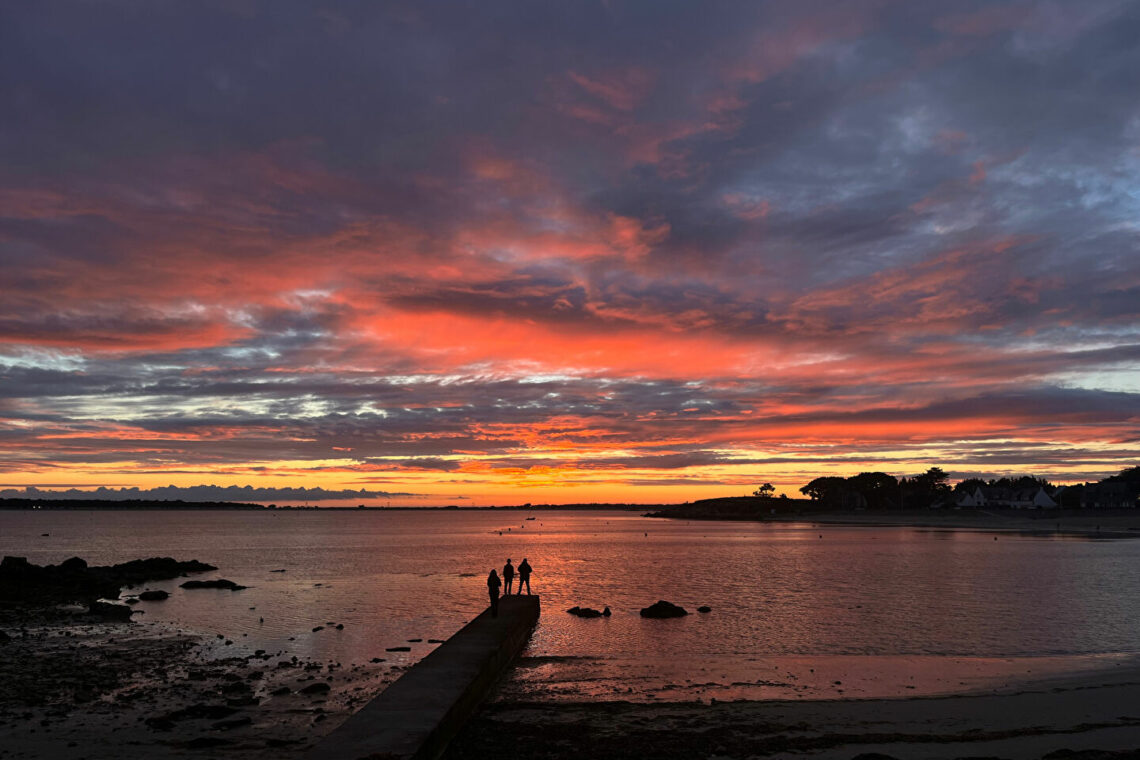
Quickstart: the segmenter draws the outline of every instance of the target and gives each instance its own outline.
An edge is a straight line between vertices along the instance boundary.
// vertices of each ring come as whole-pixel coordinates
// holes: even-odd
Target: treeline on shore
[[[752,519],[821,513],[866,511],[897,512],[933,509],[1116,509],[1140,507],[1140,466],[1135,466],[1097,482],[1058,486],[1044,479],[1026,475],[986,480],[975,478],[965,479],[951,486],[948,475],[938,466],[912,477],[897,477],[881,472],[868,472],[848,477],[830,476],[817,478],[799,489],[806,498],[773,497],[774,487],[765,483],[748,496],[706,499],[684,504],[664,507],[646,516],[697,519]]]
[[[951,486],[947,475],[940,467],[932,467],[920,475],[898,478],[882,472],[868,472],[849,477],[818,477],[799,490],[811,500],[834,509],[903,510],[962,507],[1049,508],[1133,508],[1140,505],[1140,466],[1134,466],[1097,482],[1059,486],[1045,479],[1027,475],[994,479],[966,478]]]

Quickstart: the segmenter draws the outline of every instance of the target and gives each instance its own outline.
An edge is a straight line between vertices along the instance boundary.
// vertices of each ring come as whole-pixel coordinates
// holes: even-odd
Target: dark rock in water
[[[101,598],[117,598],[122,588],[139,585],[150,581],[171,579],[190,573],[217,569],[212,566],[196,561],[180,562],[168,557],[135,560],[111,566],[89,566],[81,558],[73,557],[56,566],[37,566],[20,557],[5,557],[0,564],[0,602],[30,605],[50,605],[69,602],[89,603]]]
[[[234,591],[246,589],[247,587],[236,583],[227,579],[213,579],[215,580],[199,581],[195,580],[183,582],[180,587],[186,589],[224,589]]]
[[[335,627],[336,630],[344,630],[344,624],[337,624]]]
[[[26,570],[36,566],[27,561],[27,557],[6,557],[0,560],[0,572],[6,571],[9,572],[17,570]]]
[[[584,618],[595,618],[603,616],[602,612],[592,608],[584,608],[575,606],[566,611],[573,615]]]
[[[324,626],[315,626],[312,630],[312,632],[317,632],[323,630],[324,630]]]
[[[379,663],[384,662],[387,660],[384,658],[375,657],[370,660],[371,663]],[[3,643],[3,639],[0,639],[0,643]]]
[[[421,638],[413,638],[406,640],[410,643],[420,643],[424,640]]]
[[[427,639],[428,643],[437,644],[445,643],[444,640],[436,639]]]
[[[272,573],[283,573],[287,571],[284,569],[277,569],[269,571]]]
[[[607,605],[602,612],[603,616],[607,617],[611,617],[612,613],[610,609]]]
[[[705,606],[701,606],[696,610],[700,613],[707,613],[711,612],[711,607],[706,605]]]
[[[124,600],[124,604],[133,605],[138,604],[140,600],[135,597],[129,597]]]
[[[242,716],[242,717],[216,722],[210,727],[214,730],[231,730],[240,727],[250,725],[253,719],[249,716]]]
[[[148,590],[139,594],[138,598],[143,601],[159,601],[169,599],[169,592],[162,590]]]
[[[290,688],[286,686],[282,686],[270,692],[272,696],[283,696],[292,693]]]
[[[189,573],[197,573],[217,570],[215,566],[195,560],[185,561],[177,561],[170,557],[133,560],[113,566],[109,568],[125,579],[127,584],[135,585],[155,580],[166,580],[183,576]],[[92,570],[99,570],[103,568],[92,568]]]
[[[315,682],[301,689],[300,693],[308,695],[324,694],[329,692],[331,688],[328,683],[322,682]]]
[[[89,604],[89,614],[117,620],[129,620],[133,611],[126,605],[120,605],[96,601]]]
[[[386,648],[386,651],[391,652],[406,652],[411,651],[411,648],[407,646],[399,646],[395,647]]]
[[[687,615],[689,613],[683,608],[663,600],[659,601],[648,607],[641,609],[640,614],[642,617],[659,619],[679,617]]]

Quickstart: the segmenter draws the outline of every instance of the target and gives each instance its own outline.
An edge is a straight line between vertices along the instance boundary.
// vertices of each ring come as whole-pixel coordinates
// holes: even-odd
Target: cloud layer
[[[844,2],[515,4],[344,3],[335,10],[300,2],[12,4],[0,17],[0,290],[0,484],[186,486],[209,482],[409,493],[411,501],[641,501],[732,494],[763,480],[790,491],[813,476],[878,469],[902,475],[938,462],[959,476],[1027,471],[1068,481],[1102,476],[1136,461],[1140,443],[1140,51],[1140,9],[1128,2]]]

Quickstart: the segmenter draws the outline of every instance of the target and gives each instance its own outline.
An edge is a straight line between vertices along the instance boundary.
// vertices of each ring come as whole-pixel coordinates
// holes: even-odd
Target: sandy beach
[[[1007,758],[1011,760],[1121,758],[1140,758],[1140,669],[1134,663],[1127,667],[1036,681],[993,693],[899,699],[685,703],[660,704],[495,702],[487,706],[463,731],[449,749],[447,760],[481,760],[504,757],[555,760],[574,758],[815,758],[821,760],[880,759]]]

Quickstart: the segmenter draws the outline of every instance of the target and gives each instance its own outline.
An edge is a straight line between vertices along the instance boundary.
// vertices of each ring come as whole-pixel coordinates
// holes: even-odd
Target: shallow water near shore
[[[0,553],[20,555],[42,565],[78,555],[97,565],[150,556],[200,559],[220,568],[202,578],[225,577],[250,587],[244,591],[182,590],[176,580],[147,586],[171,591],[170,600],[137,604],[146,625],[206,635],[220,656],[260,649],[349,664],[382,657],[395,666],[414,663],[484,608],[487,570],[526,556],[534,567],[533,590],[542,595],[543,616],[524,659],[503,694],[525,699],[671,701],[702,699],[802,699],[903,696],[994,688],[1006,682],[1116,665],[1140,647],[1140,542],[882,527],[663,521],[627,512],[375,512],[36,511],[0,513]],[[658,599],[668,599],[695,613],[676,620],[645,620],[636,613]],[[579,619],[564,612],[571,606],[612,607],[611,618]],[[711,605],[712,613],[695,614],[698,605]]]

